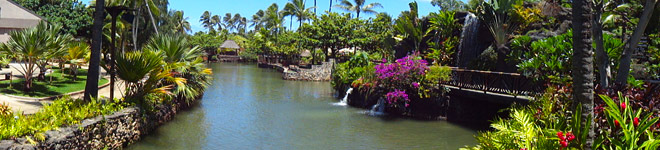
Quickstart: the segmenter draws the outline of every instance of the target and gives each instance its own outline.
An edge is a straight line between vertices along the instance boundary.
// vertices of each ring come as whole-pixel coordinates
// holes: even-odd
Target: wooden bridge
[[[473,70],[462,69],[453,67],[452,70],[451,81],[443,82],[442,84],[452,89],[453,93],[462,95],[471,96],[476,98],[489,99],[502,99],[506,101],[505,103],[516,102],[526,102],[531,100],[531,95],[542,92],[543,89],[541,85],[534,82],[529,78],[517,73],[493,72],[489,71]]]

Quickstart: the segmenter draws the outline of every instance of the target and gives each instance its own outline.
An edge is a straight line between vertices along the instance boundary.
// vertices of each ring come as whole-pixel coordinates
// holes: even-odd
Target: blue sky
[[[201,25],[199,19],[203,12],[208,10],[214,15],[224,16],[225,13],[233,13],[231,14],[239,13],[244,17],[250,19],[258,10],[262,9],[264,10],[273,3],[277,3],[281,10],[289,0],[170,0],[170,9],[183,10],[191,25],[194,32],[205,30]],[[380,2],[383,6],[383,8],[377,8],[374,10],[381,12],[385,12],[396,18],[402,11],[409,10],[408,3],[415,1],[413,0],[367,0],[367,3]],[[432,11],[434,12],[439,10],[438,8],[431,5],[430,0],[418,0],[418,3],[420,14],[427,14]],[[328,10],[330,4],[330,0],[317,0],[317,13],[321,14]],[[306,0],[306,7],[310,7],[314,6],[314,0]],[[346,12],[344,11],[333,7],[332,12]],[[366,18],[374,16],[372,15],[365,15],[361,14],[360,18]],[[289,19],[287,16],[285,25],[289,27]],[[295,16],[293,25],[295,29],[298,24],[295,21]],[[333,1],[333,5],[337,4],[338,2]]]
[[[183,10],[194,32],[206,30],[201,25],[199,19],[204,11],[209,11],[214,15],[224,16],[227,12],[232,14],[239,13],[244,17],[248,18],[248,20],[260,9],[265,9],[273,3],[277,3],[281,10],[289,0],[169,0],[170,4],[169,9]],[[408,3],[415,1],[416,0],[367,0],[367,3],[377,2],[382,4],[384,8],[376,8],[375,10],[379,12],[385,12],[389,14],[394,18],[398,16],[402,11],[409,10]],[[426,15],[430,12],[435,12],[439,10],[439,8],[431,6],[430,0],[417,0],[419,8],[420,15]],[[329,6],[330,0],[317,0],[317,14],[321,14],[328,10]],[[306,0],[306,7],[310,7],[314,6],[314,0]],[[360,18],[366,18],[371,17],[374,15],[361,14]],[[332,8],[332,12],[346,12],[336,8]],[[287,16],[285,25],[289,27],[289,19]],[[294,18],[293,28],[297,28],[297,24]],[[333,5],[338,3],[333,0]]]

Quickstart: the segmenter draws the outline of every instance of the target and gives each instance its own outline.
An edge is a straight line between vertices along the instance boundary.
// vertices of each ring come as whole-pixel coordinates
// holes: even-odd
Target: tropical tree
[[[189,22],[187,21],[188,19],[188,17],[184,17],[184,12],[182,11],[175,11],[174,16],[173,15],[175,22],[176,20],[174,27],[176,32],[183,33],[191,32],[191,26]]]
[[[275,35],[279,34],[280,30],[282,29],[282,25],[284,18],[284,13],[279,11],[279,8],[277,4],[275,3],[274,3],[270,6],[269,6],[265,12],[265,16],[264,22],[265,20],[265,29],[266,27],[269,31],[270,29],[271,34]]]
[[[302,26],[302,22],[306,20],[310,19],[311,13],[311,9],[312,9],[316,7],[312,7],[306,8],[303,0],[292,0],[288,3],[287,3],[284,9],[287,14],[291,16],[295,16],[297,17],[299,22],[299,26]]]
[[[217,15],[213,15],[213,17],[211,19],[211,23],[213,26],[217,26],[217,30],[220,31],[222,31],[222,23],[220,17]]]
[[[104,0],[96,0],[95,5],[96,3],[96,8],[94,14],[94,21],[92,29],[92,47],[91,45],[92,50],[90,56],[89,67],[85,89],[84,98],[85,101],[91,101],[93,97],[94,99],[98,97],[98,79],[100,74],[100,70],[99,68],[101,59],[100,55],[101,51],[102,36],[104,13]],[[132,30],[134,31],[134,40],[137,40],[136,35],[136,30]]]
[[[409,3],[410,10],[402,12],[398,19],[397,18],[393,27],[399,34],[396,36],[403,38],[404,42],[408,42],[413,47],[409,48],[413,51],[420,51],[420,47],[423,42],[424,31],[422,30],[423,26],[420,19],[418,17],[418,7],[417,2],[413,2]],[[402,57],[404,56],[398,55]]]
[[[479,18],[486,23],[489,30],[491,34],[495,39],[494,44],[497,54],[497,71],[510,71],[511,67],[506,63],[506,56],[511,50],[506,46],[509,40],[509,36],[512,32],[516,30],[518,25],[513,22],[513,18],[517,14],[512,11],[515,5],[519,5],[523,2],[520,0],[493,0],[489,2],[482,2],[481,7],[479,7],[478,14]]]
[[[451,11],[464,10],[465,8],[465,4],[463,1],[459,0],[432,0],[431,3],[434,6],[440,7],[440,10],[443,11]]]
[[[359,18],[360,14],[360,13],[364,12],[363,13],[373,14],[378,13],[372,8],[378,8],[376,7],[382,8],[382,5],[379,3],[372,3],[365,5],[366,1],[367,0],[354,0],[354,3],[349,2],[351,1],[346,0],[342,0],[340,3],[340,4],[333,6],[351,12],[356,12],[356,18]]]
[[[251,24],[250,27],[254,27],[255,30],[257,30],[263,27],[265,18],[265,12],[263,10],[259,10],[253,15],[251,21],[250,19]]]
[[[210,33],[214,28],[215,24],[214,24],[212,19],[211,14],[209,11],[205,11],[200,18],[200,20],[199,20],[202,24],[203,27],[208,29]]]
[[[584,149],[590,149],[594,141],[595,134],[593,122],[591,118],[594,117],[594,87],[593,83],[594,79],[593,72],[593,54],[591,34],[591,14],[592,10],[588,0],[575,0],[572,2],[573,42],[574,54],[572,60],[573,94],[575,110],[582,110],[581,118],[582,118],[580,126],[589,128]]]
[[[88,44],[85,42],[70,42],[67,47],[67,51],[66,55],[63,56],[63,60],[64,58],[66,64],[69,64],[70,73],[73,75],[74,82],[77,79],[78,71],[80,68],[80,66],[84,65],[89,59],[90,52],[89,48],[90,48]]]
[[[173,95],[178,97],[174,99],[177,99],[181,98],[189,102],[193,100],[203,93],[203,91],[208,84],[211,78],[211,70],[206,68],[200,56],[204,55],[203,51],[197,47],[191,47],[188,41],[183,36],[177,35],[158,35],[153,37],[147,47],[147,49],[151,49],[156,51],[159,54],[163,61],[165,70],[171,70],[172,77],[181,78],[174,81],[182,82],[181,79],[185,79],[186,84],[169,83],[174,85]]]
[[[618,71],[617,70],[616,82],[620,84],[626,84],[629,76],[631,62],[632,58],[632,54],[633,50],[637,48],[642,37],[651,18],[653,10],[656,6],[657,0],[646,0],[644,7],[644,10],[640,18],[637,26],[631,37],[627,47],[626,48],[623,53],[623,55],[620,61]]]
[[[38,63],[39,61],[47,58],[50,53],[52,53],[53,49],[58,49],[60,45],[56,44],[57,33],[61,28],[52,26],[42,22],[35,27],[20,31],[17,31],[10,33],[11,38],[8,42],[1,45],[0,49],[11,56],[19,62],[23,62],[19,70],[25,79],[25,90],[29,92],[32,88],[33,78],[34,74],[38,68]]]
[[[93,9],[85,5],[82,1],[74,0],[13,0],[22,6],[30,10],[43,17],[51,23],[56,24],[63,27],[61,31],[63,33],[80,36],[84,36],[89,35],[88,31],[90,27],[91,29],[92,16],[88,15],[88,12]]]
[[[185,80],[175,78],[163,67],[165,64],[162,59],[161,55],[154,51],[149,49],[141,51],[134,51],[125,53],[119,56],[116,60],[118,77],[126,82],[126,99],[129,101],[134,102],[142,106],[149,103],[148,102],[145,95],[152,94],[171,94],[170,90],[173,85],[164,85],[163,82],[168,81],[181,84],[185,83]]]

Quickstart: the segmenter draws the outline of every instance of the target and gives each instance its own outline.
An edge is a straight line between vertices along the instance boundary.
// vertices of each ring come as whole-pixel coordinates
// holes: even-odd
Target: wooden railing
[[[489,92],[491,93],[495,93],[511,95],[515,97],[522,95],[530,95],[536,93],[541,92],[542,88],[540,85],[535,83],[530,79],[517,73],[511,73],[497,72],[474,70],[461,69],[457,68],[452,68],[452,76],[450,81],[442,83],[443,84],[456,87],[460,89],[469,89],[481,91],[485,93]]]

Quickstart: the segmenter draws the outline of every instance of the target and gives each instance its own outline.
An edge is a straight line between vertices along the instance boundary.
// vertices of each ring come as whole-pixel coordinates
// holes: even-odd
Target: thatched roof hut
[[[229,49],[239,49],[241,48],[235,41],[231,40],[226,40],[221,46],[220,48]]]

